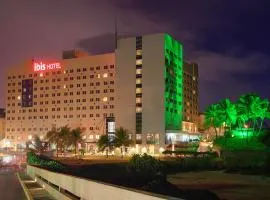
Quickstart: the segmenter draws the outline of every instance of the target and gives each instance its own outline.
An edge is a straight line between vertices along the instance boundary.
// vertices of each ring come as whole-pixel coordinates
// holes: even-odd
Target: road
[[[3,200],[26,200],[23,190],[17,178],[16,173],[13,169],[9,168],[0,168],[0,199]]]

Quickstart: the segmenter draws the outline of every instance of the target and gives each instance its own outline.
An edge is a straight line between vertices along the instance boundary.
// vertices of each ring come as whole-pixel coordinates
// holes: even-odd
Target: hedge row
[[[168,155],[168,154],[173,155],[171,154],[180,155],[186,156],[199,157],[197,156],[204,157],[213,156],[217,156],[217,153],[215,152],[202,152],[186,151],[173,151],[167,150],[163,152],[163,154]]]
[[[27,162],[29,165],[33,165],[44,168],[54,171],[61,171],[66,168],[65,167],[62,163],[59,162],[48,158],[44,156],[37,155],[33,152],[28,152],[27,155]]]

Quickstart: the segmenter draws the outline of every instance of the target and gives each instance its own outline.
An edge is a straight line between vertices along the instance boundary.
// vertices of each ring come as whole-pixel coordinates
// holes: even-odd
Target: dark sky
[[[20,63],[27,59],[34,57],[55,57],[60,58],[62,50],[77,48],[83,48],[92,53],[97,53],[109,51],[113,48],[114,14],[116,9],[118,14],[118,29],[120,35],[136,35],[148,33],[167,32],[171,34],[178,40],[182,41],[185,49],[185,58],[199,63],[200,81],[200,106],[202,111],[209,104],[213,103],[222,98],[228,97],[235,99],[240,95],[247,92],[256,92],[263,97],[270,98],[270,0],[264,0],[166,0],[57,0],[52,1],[44,0],[1,0],[0,9],[0,64],[2,72],[0,79],[0,92],[4,94],[4,84],[5,72],[7,68]],[[1,94],[0,106],[4,106],[4,98]]]

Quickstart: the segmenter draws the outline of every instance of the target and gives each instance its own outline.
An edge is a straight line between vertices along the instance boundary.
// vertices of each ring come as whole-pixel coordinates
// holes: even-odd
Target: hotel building
[[[37,134],[42,137],[53,127],[60,127],[66,125],[72,128],[81,127],[85,128],[84,137],[87,150],[93,148],[101,134],[114,133],[114,128],[123,127],[127,129],[132,133],[131,138],[141,145],[151,144],[162,148],[173,140],[179,140],[182,129],[184,96],[183,91],[183,48],[181,43],[175,40],[169,34],[154,34],[137,37],[122,38],[118,40],[115,52],[101,55],[88,55],[75,51],[63,52],[63,60],[32,60],[12,68],[8,71],[6,97],[6,137],[15,148],[23,148],[26,141],[30,139]]]
[[[183,131],[189,132],[192,133],[197,133],[198,129],[198,108],[199,110],[198,97],[199,93],[198,84],[199,75],[198,70],[198,64],[196,63],[190,63],[185,61],[184,63],[183,78],[183,97],[184,101],[183,112]]]
[[[11,140],[11,144],[14,144],[18,147],[23,147],[26,141],[36,134],[43,136],[54,126],[59,127],[67,125],[73,128],[78,127],[83,127],[86,129],[84,138],[86,142],[93,143],[99,139],[100,134],[104,134],[106,117],[114,117],[115,95],[115,58],[114,53],[99,55],[78,57],[70,59],[64,59],[60,61],[30,61],[9,70],[7,78],[6,111],[6,139]]]

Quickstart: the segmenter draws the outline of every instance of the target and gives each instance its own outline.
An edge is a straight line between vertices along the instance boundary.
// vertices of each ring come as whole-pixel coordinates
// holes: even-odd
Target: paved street
[[[25,200],[26,198],[24,195],[23,189],[22,189],[20,184],[17,178],[16,173],[14,170],[7,168],[1,168],[0,171],[0,199],[3,200]]]

